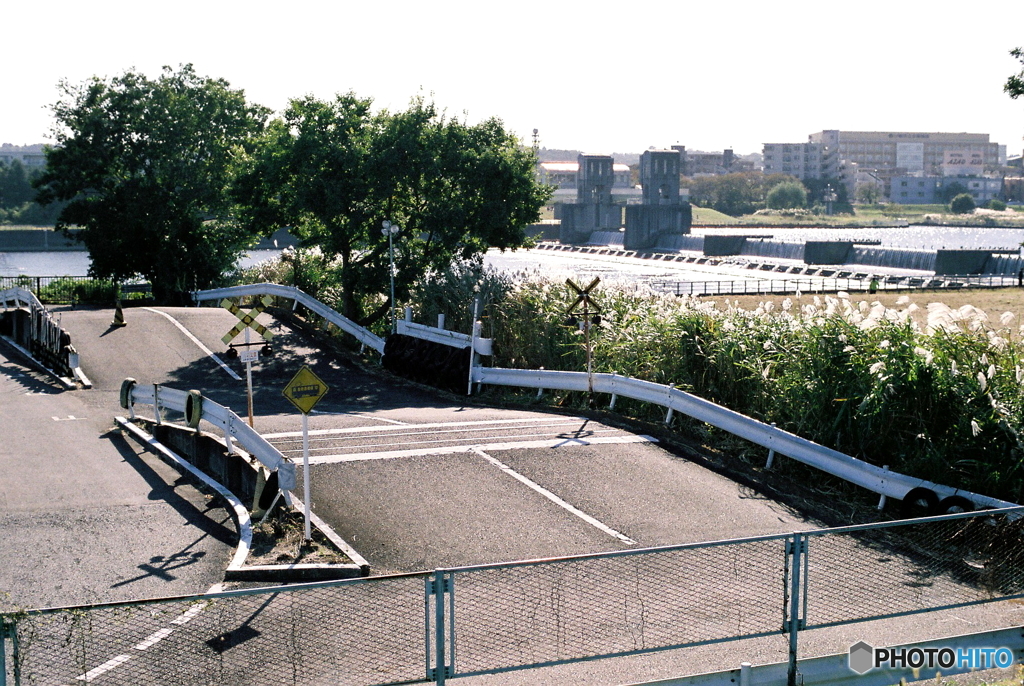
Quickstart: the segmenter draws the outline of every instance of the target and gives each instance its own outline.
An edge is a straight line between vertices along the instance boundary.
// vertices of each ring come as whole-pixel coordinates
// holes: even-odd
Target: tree
[[[746,172],[694,178],[684,182],[690,190],[690,201],[697,206],[711,208],[731,216],[738,216],[751,213],[764,207],[768,190],[772,187],[784,181],[797,181],[793,176],[778,174],[766,175],[759,172]]]
[[[1024,95],[1024,68],[1018,74],[1010,76],[1004,86],[1004,91],[1008,93],[1011,98],[1015,99],[1020,96]],[[1024,48],[1018,47],[1010,51],[1011,56],[1020,60],[1024,65]]]
[[[954,198],[963,194],[969,194],[969,189],[962,183],[955,181],[940,188],[937,195],[941,202],[946,203],[951,203]]]
[[[154,294],[160,301],[183,300],[186,290],[214,286],[253,237],[230,216],[229,184],[233,157],[244,152],[264,126],[270,110],[247,103],[243,91],[231,89],[227,81],[198,76],[190,64],[173,71],[167,66],[155,81],[133,70],[107,81],[94,77],[80,85],[60,84],[61,99],[52,107],[57,123],[53,134],[59,145],[47,149],[47,169],[36,182],[40,202],[69,201],[57,220],[57,228],[82,227],[81,237],[90,253],[92,275],[120,281],[140,276],[152,281]]]
[[[807,202],[807,190],[803,184],[795,181],[786,181],[775,186],[767,193],[766,200],[766,206],[770,209],[778,209],[776,210],[804,208]]]
[[[878,203],[881,197],[881,191],[876,183],[872,182],[868,182],[857,186],[856,194],[859,201],[865,204],[873,205]]]
[[[472,126],[446,116],[421,98],[414,99],[407,111],[372,113],[370,100],[348,93],[327,102],[310,97],[291,101],[282,120],[272,123],[257,152],[247,159],[234,189],[240,215],[255,231],[266,232],[287,225],[303,240],[304,247],[317,247],[338,265],[339,308],[345,316],[366,325],[382,319],[389,311],[389,244],[380,227],[385,219],[399,226],[402,232],[394,237],[396,299],[405,299],[413,282],[429,271],[442,271],[454,261],[477,258],[490,247],[515,248],[525,244],[525,227],[536,221],[552,190],[535,182],[535,157],[494,118]]]
[[[974,199],[969,193],[962,193],[955,196],[950,203],[950,211],[955,214],[968,214],[973,212],[976,206]]]

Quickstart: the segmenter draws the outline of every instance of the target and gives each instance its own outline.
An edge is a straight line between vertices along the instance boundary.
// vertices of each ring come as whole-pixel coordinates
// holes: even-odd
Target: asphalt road
[[[302,335],[261,314],[275,335],[275,355],[254,365],[256,428],[293,456],[300,419],[280,391],[301,365],[308,364],[332,388],[309,420],[314,433],[312,484],[314,509],[369,559],[376,574],[769,534],[816,527],[813,521],[637,436],[581,418],[541,412],[500,410],[414,387],[312,348]],[[244,414],[243,366],[214,358],[226,349],[220,338],[237,320],[220,308],[126,309],[127,328],[111,328],[111,311],[66,311],[62,315],[94,389],[63,393],[21,365],[0,358],[0,469],[0,515],[8,540],[0,553],[0,582],[18,606],[49,605],[202,591],[219,580],[230,553],[232,524],[226,514],[157,461],[141,454],[110,431],[122,379],[196,389]],[[400,592],[315,601],[316,612],[298,609],[289,593],[245,602],[229,614],[197,612],[195,625],[153,645],[179,663],[193,650],[199,656],[220,634],[228,651],[236,641],[275,650],[280,626],[294,626],[323,637],[324,683],[345,670],[337,655],[361,638],[370,651],[387,635],[422,637],[422,579],[385,583],[409,586]],[[467,684],[613,684],[784,659],[785,638],[769,637],[752,641],[459,680]],[[940,633],[953,634],[1022,618],[1020,606],[1003,603],[892,621],[806,632],[804,655],[840,651],[860,637],[875,644]],[[382,623],[384,611],[401,596],[413,603],[408,627]],[[97,651],[94,664],[101,666],[146,633]],[[158,653],[133,654],[132,670]],[[237,683],[262,683],[249,672]],[[379,668],[389,668],[387,655],[380,656]],[[333,628],[344,616],[343,633]]]

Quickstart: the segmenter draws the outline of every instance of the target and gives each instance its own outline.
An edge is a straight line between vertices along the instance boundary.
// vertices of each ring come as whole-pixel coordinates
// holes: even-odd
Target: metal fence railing
[[[42,303],[59,305],[94,304],[112,306],[119,297],[123,299],[144,298],[151,295],[151,285],[146,282],[119,284],[108,280],[85,276],[0,276],[0,291],[11,288],[20,287],[31,291]]]
[[[655,291],[677,295],[719,296],[724,295],[781,295],[801,293],[805,294],[846,292],[855,293],[895,292],[933,289],[990,288],[1017,286],[1017,277],[994,275],[951,275],[918,277],[896,276],[879,276],[876,282],[872,284],[872,275],[864,272],[846,276],[789,278],[754,278],[727,280],[685,281],[662,279],[651,281],[651,288]]]
[[[0,686],[56,685],[101,679],[106,684],[160,683],[169,685],[298,683],[395,684],[422,682],[446,683],[447,679],[756,637],[789,634],[790,683],[798,683],[798,636],[805,630],[1024,597],[1024,506],[1008,509],[742,539],[523,562],[443,569],[427,572],[137,602],[30,611],[0,616]]]

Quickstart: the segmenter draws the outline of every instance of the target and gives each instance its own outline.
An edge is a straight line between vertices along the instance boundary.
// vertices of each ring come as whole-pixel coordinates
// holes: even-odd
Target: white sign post
[[[304,366],[295,375],[287,385],[283,392],[284,396],[295,405],[302,415],[303,474],[304,486],[304,507],[305,515],[304,542],[311,541],[311,528],[310,517],[311,513],[310,496],[309,443],[308,415],[312,409],[326,393],[328,389],[327,385],[308,368]]]

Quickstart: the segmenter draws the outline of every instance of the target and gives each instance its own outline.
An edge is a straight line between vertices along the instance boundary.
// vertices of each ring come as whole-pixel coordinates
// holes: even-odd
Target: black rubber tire
[[[935,515],[952,514],[962,512],[972,512],[975,508],[974,503],[965,497],[957,495],[953,495],[942,499],[936,506]]]
[[[904,518],[917,518],[932,515],[935,511],[939,504],[939,499],[937,495],[929,489],[921,487],[917,487],[910,490],[902,500],[902,504],[901,511]]]

